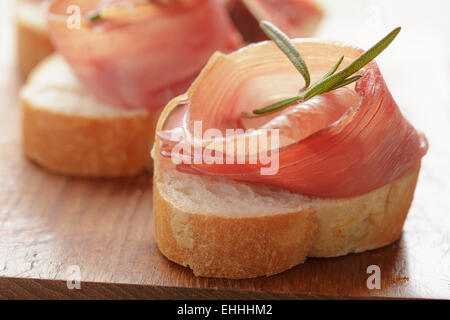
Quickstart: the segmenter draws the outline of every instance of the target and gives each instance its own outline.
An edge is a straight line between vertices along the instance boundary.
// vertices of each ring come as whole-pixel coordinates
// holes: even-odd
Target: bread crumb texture
[[[156,123],[162,108],[150,111],[141,109],[133,110],[107,105],[96,100],[79,82],[64,59],[59,54],[53,54],[41,62],[32,73],[21,91],[23,149],[25,155],[45,168],[55,172],[78,176],[99,177],[107,177],[128,176],[137,174],[145,169],[151,169],[153,162],[150,156],[150,151],[153,144]]]
[[[196,276],[231,278],[247,278],[277,274],[305,261],[307,257],[333,257],[377,248],[390,244],[400,237],[403,225],[412,200],[419,171],[420,164],[395,181],[364,195],[343,199],[322,199],[309,197],[266,185],[234,181],[227,178],[191,175],[178,172],[168,160],[160,158],[156,152],[156,165],[154,181],[154,194],[155,236],[161,252],[172,261],[191,268]]]

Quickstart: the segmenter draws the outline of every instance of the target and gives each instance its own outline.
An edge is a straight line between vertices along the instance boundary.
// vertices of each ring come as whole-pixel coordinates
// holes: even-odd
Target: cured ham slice
[[[237,49],[241,43],[240,35],[234,28],[222,3],[217,0],[182,0],[177,1],[111,0],[57,0],[52,3],[49,12],[48,21],[51,38],[59,52],[65,57],[79,78],[90,92],[100,100],[108,104],[131,108],[156,108],[164,106],[171,98],[185,91],[212,54],[216,51],[228,52]]]
[[[265,20],[269,21],[276,25],[287,34],[290,38],[303,37],[309,36],[313,33],[322,17],[322,11],[310,0],[230,0],[228,5],[232,19],[246,41],[251,42],[266,40],[267,38],[259,26],[258,21]]]
[[[279,115],[261,126],[261,128],[268,129],[278,129],[281,136],[289,138],[294,142],[302,139],[337,121],[344,114],[347,109],[357,107],[359,100],[359,96],[355,91],[348,88],[341,88],[334,91],[317,96],[307,101],[288,108]]]
[[[226,137],[227,129],[245,129],[252,125],[252,120],[242,120],[242,114],[296,94],[299,88],[303,88],[303,79],[281,51],[272,43],[260,43],[228,55],[217,54],[213,56],[199,77],[185,95],[171,102],[163,114],[164,130],[158,133],[164,143],[162,153],[165,157],[174,156],[174,151],[179,144],[200,148],[203,153],[212,150],[225,158],[239,157],[239,152],[245,153],[246,159],[252,151],[248,148],[239,151],[236,142],[240,136],[248,142],[252,136],[263,136],[267,127],[280,129],[279,145],[268,144],[268,151],[279,158],[279,168],[275,175],[263,175],[260,170],[268,164],[246,162],[242,164],[194,161],[195,152],[181,152],[182,162],[177,164],[178,170],[195,174],[223,176],[238,180],[258,182],[291,190],[298,193],[328,198],[350,197],[366,193],[397,179],[418,163],[427,150],[427,139],[404,118],[389,91],[376,63],[372,61],[359,72],[361,79],[349,86],[314,98],[303,104],[286,109],[283,113],[267,116],[265,123],[259,117],[253,131]],[[361,54],[362,50],[333,43],[297,39],[293,41],[302,54],[311,72],[313,82],[330,69],[341,56],[345,56],[342,67],[347,65]],[[204,137],[208,129],[212,128],[221,133],[224,139],[213,142]],[[233,149],[219,148],[220,144],[234,141]],[[202,135],[194,134],[197,123],[201,123]],[[229,154],[231,150],[237,154]]]

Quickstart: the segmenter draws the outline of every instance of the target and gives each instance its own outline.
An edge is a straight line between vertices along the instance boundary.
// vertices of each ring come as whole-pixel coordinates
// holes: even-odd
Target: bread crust
[[[155,179],[154,186],[154,217],[155,235],[159,249],[167,258],[179,264],[190,267],[196,276],[235,278],[246,278],[279,273],[305,261],[316,225],[313,219],[313,210],[309,209],[287,214],[261,217],[234,218],[187,212],[177,208],[166,200]]]
[[[114,177],[135,175],[146,169],[152,169],[152,160],[150,156],[150,151],[154,136],[154,127],[159,113],[148,113],[126,117],[114,117],[92,118],[71,114],[62,114],[36,107],[22,99],[22,109],[23,121],[22,125],[23,141],[23,150],[25,155],[50,171],[71,175],[93,177]]]
[[[390,244],[400,238],[404,222],[412,202],[420,168],[420,162],[401,177],[386,185],[370,192],[359,196],[345,199],[335,199],[313,200],[311,208],[315,211],[314,218],[317,226],[308,255],[310,257],[333,257],[345,255],[349,253],[357,253],[382,247]]]
[[[64,80],[71,72],[62,58],[55,54],[43,60],[35,70],[24,87],[21,94],[23,151],[26,156],[48,170],[69,175],[92,177],[114,177],[135,175],[146,169],[152,170],[153,162],[150,153],[154,140],[155,127],[161,110],[116,110],[112,107],[102,105],[92,98],[91,106],[82,105],[86,100],[81,98],[89,95],[81,86],[73,75],[73,82]],[[42,78],[55,78],[53,86],[45,82]],[[69,108],[64,99],[73,98]],[[66,92],[68,96],[54,96],[60,92]],[[89,108],[98,110],[86,113]],[[55,108],[55,103],[61,107]],[[46,95],[45,99],[41,98]]]
[[[19,69],[22,77],[26,78],[36,65],[43,59],[52,53],[54,50],[53,46],[51,42],[46,28],[36,25],[28,21],[24,21],[21,14],[17,11],[16,16],[16,35],[17,57]],[[22,8],[22,0],[16,4],[16,11],[25,9]],[[38,6],[36,5],[36,10],[38,10]]]
[[[154,224],[156,241],[160,250],[169,260],[191,268],[196,276],[238,279],[273,275],[284,271],[304,262],[307,257],[332,257],[379,248],[390,244],[400,238],[403,225],[412,200],[419,167],[416,167],[402,177],[390,184],[365,195],[356,197],[345,203],[334,200],[325,208],[318,208],[313,204],[307,209],[293,213],[244,218],[235,218],[185,211],[167,200],[160,186],[158,179],[154,179]],[[382,195],[387,194],[381,206],[370,207],[369,203],[374,198],[378,198]],[[360,204],[368,206],[362,211],[355,210]],[[164,174],[156,169],[155,175]]]
[[[397,240],[401,235],[403,225],[412,201],[420,167],[420,163],[396,180],[382,187],[363,195],[342,199],[330,199],[310,198],[306,201],[306,208],[292,213],[274,213],[270,215],[243,217],[236,212],[225,215],[213,214],[199,211],[195,212],[183,205],[183,199],[175,199],[170,196],[164,181],[167,170],[175,170],[166,159],[162,159],[159,152],[160,144],[157,137],[155,146],[154,195],[154,225],[156,241],[160,250],[168,259],[184,266],[189,266],[197,276],[239,279],[277,274],[305,261],[307,257],[333,257],[383,247]],[[164,119],[171,108],[169,104],[161,117],[157,130],[162,127]]]

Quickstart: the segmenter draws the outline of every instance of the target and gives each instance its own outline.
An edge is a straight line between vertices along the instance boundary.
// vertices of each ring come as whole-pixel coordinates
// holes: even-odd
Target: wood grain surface
[[[450,91],[450,22],[447,16],[450,6],[448,1],[320,1],[328,12],[319,32],[319,37],[342,40],[366,48],[398,24],[404,26],[401,35],[378,60],[391,91],[404,113],[415,126],[426,133],[430,143],[430,150],[424,160],[415,198],[401,240],[390,246],[369,252],[332,259],[310,259],[305,263],[277,276],[237,281],[194,277],[190,270],[171,263],[160,254],[153,239],[151,176],[147,174],[134,178],[107,180],[96,180],[66,177],[49,173],[23,158],[21,150],[20,111],[17,94],[21,84],[15,64],[14,36],[11,24],[12,0],[0,3],[0,71],[0,233],[0,298],[74,298],[78,299],[157,298],[190,298],[194,299],[217,298],[338,298],[450,298]],[[368,265],[378,265],[381,270],[381,289],[369,290],[366,285]],[[72,265],[81,267],[81,290],[67,288],[68,268]]]

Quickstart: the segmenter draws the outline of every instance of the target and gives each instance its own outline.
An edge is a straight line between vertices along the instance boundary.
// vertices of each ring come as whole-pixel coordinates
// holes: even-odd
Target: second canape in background
[[[281,0],[276,2],[268,0],[249,1],[245,0],[222,0],[236,26],[246,42],[254,42],[267,39],[258,26],[258,20],[268,20],[278,25],[291,37],[304,37],[311,36],[315,31],[323,15],[322,10],[311,0]],[[18,63],[22,77],[27,77],[33,68],[44,58],[55,50],[49,38],[46,20],[46,12],[52,0],[16,0],[16,12],[15,22],[16,26]]]
[[[241,45],[240,36],[234,28],[225,8],[218,0],[200,0],[188,3],[160,4],[128,0],[129,6],[117,5],[115,1],[105,6],[103,1],[71,0],[56,0],[50,5],[48,19],[49,32],[58,53],[44,60],[31,75],[21,93],[23,116],[23,145],[25,155],[49,170],[70,175],[97,177],[111,177],[135,174],[152,167],[150,151],[154,138],[155,125],[162,109],[170,99],[186,90],[207,61],[210,55],[216,51],[232,52]],[[67,28],[67,8],[75,3],[80,6],[82,18],[78,27]]]
[[[155,123],[158,118],[146,110],[133,110],[116,108],[98,101],[87,91],[73,73],[66,61],[60,55],[55,53],[47,58],[33,71],[21,93],[23,126],[23,148],[27,157],[52,171],[65,174],[98,177],[112,177],[133,175],[139,173],[146,166],[151,168],[151,163],[148,156],[148,150],[153,140]]]
[[[17,49],[17,61],[19,68],[22,77],[26,78],[31,71],[42,59],[46,57],[54,51],[53,46],[49,38],[46,22],[46,12],[49,4],[49,0],[17,0],[15,4],[15,17]]]

